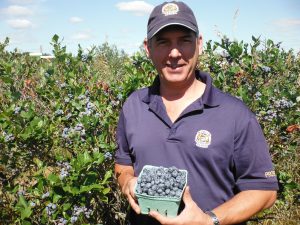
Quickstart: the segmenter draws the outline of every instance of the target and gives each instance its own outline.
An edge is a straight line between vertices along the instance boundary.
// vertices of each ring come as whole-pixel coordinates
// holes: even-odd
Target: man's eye
[[[187,43],[190,43],[192,41],[189,39],[184,39],[183,41]]]
[[[165,45],[167,42],[163,40],[159,41],[158,40],[158,45]]]

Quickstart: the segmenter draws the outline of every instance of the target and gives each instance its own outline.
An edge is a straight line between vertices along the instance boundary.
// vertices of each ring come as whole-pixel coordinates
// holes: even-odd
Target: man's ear
[[[197,37],[199,52],[199,54],[200,56],[203,52],[203,38],[201,34],[200,33],[198,39]]]
[[[148,58],[149,56],[150,58],[150,55],[149,42],[147,38],[145,38],[143,44],[144,44],[144,48],[146,52]]]

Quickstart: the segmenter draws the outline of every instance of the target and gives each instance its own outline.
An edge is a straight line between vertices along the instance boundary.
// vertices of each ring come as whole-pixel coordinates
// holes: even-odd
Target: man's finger
[[[134,199],[130,196],[128,199],[128,200],[130,204],[132,209],[138,214],[140,214],[141,211],[139,206],[136,202],[135,199]]]
[[[168,221],[170,219],[162,215],[156,211],[150,211],[149,213],[149,217],[150,216],[154,218],[162,224],[169,224]]]
[[[189,187],[188,185],[185,189],[183,196],[183,200],[185,204],[189,204],[187,203],[194,201],[192,200],[192,196],[191,196]]]

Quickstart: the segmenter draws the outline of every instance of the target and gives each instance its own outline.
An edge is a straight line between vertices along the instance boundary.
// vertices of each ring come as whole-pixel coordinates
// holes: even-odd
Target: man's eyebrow
[[[193,36],[193,34],[191,33],[184,35],[179,38],[185,39],[183,38],[192,38]]]
[[[163,36],[157,36],[156,38],[155,36],[155,41],[167,40],[165,39],[168,39],[163,37]]]

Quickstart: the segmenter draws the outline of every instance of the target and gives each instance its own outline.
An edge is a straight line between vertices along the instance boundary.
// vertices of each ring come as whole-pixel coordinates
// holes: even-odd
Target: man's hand
[[[148,214],[157,220],[163,225],[212,225],[213,223],[211,218],[201,210],[193,200],[190,193],[189,188],[190,187],[186,187],[185,192],[184,190],[183,200],[185,204],[185,208],[184,209],[177,217],[173,218],[169,218],[162,215],[155,211],[152,211]]]
[[[137,177],[133,177],[129,179],[128,180],[122,188],[122,192],[127,198],[129,203],[134,211],[138,214],[140,214],[140,210],[141,212],[139,205],[137,203],[136,197],[134,193],[134,188],[137,181]]]
[[[139,206],[137,203],[136,198],[134,192],[134,188],[137,181],[137,177],[134,176],[134,170],[132,166],[121,165],[119,164],[115,164],[115,173],[122,192],[127,198],[129,203],[134,211],[138,214],[140,214],[140,210],[141,211]]]

